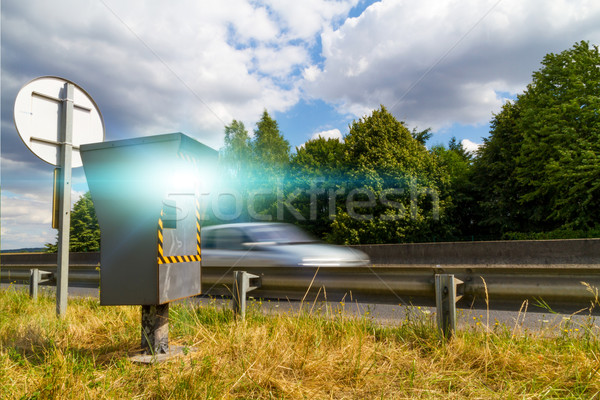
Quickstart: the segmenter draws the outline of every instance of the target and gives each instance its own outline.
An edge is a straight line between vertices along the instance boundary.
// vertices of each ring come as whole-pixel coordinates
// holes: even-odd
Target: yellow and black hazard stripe
[[[158,264],[170,264],[174,263],[191,262],[200,261],[201,259],[200,255],[196,255],[174,256],[160,256],[159,254],[158,259]]]
[[[180,151],[180,152],[177,153],[177,157],[185,161],[190,163],[196,168],[197,168],[198,164],[196,158],[186,153]]]
[[[201,254],[201,235],[200,214],[200,205],[198,200],[196,197],[195,205],[196,227],[196,242],[197,254],[199,258]]]
[[[163,223],[162,219],[163,215],[163,211],[161,211],[161,215],[158,221],[158,256],[157,258],[158,264],[166,264],[173,263],[192,262],[201,261],[201,240],[199,203],[196,198],[195,208],[196,222],[196,244],[197,254],[191,255],[167,256],[164,255],[163,244]]]

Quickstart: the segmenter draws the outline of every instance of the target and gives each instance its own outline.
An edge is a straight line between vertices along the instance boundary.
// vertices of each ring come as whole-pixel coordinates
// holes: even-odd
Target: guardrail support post
[[[449,339],[456,330],[456,303],[462,296],[462,288],[463,282],[450,274],[435,274],[435,286],[438,328],[442,336]]]
[[[235,316],[240,316],[243,320],[245,317],[247,292],[257,289],[260,285],[260,277],[256,275],[250,274],[244,271],[233,271],[234,278],[233,287],[233,309]]]
[[[38,294],[38,288],[40,276],[39,271],[38,269],[31,269],[30,271],[29,290],[30,296],[33,300],[37,300]]]
[[[53,273],[46,271],[42,271],[36,268],[30,270],[29,290],[30,296],[33,300],[37,300],[38,296],[38,290],[39,284],[49,281],[52,277]]]

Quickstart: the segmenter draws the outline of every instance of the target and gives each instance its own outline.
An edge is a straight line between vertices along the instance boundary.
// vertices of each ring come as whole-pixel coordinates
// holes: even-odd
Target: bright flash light
[[[173,191],[178,192],[196,192],[198,185],[198,177],[195,171],[186,169],[180,169],[173,172],[170,178],[170,185]]]

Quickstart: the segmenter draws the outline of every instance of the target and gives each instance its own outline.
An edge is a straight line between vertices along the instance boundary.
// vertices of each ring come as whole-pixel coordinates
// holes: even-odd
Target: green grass
[[[126,399],[366,399],[422,398],[479,399],[587,399],[600,397],[600,355],[599,328],[593,324],[559,331],[553,337],[515,331],[511,326],[495,325],[489,329],[482,325],[459,331],[449,342],[438,339],[433,318],[415,308],[404,321],[393,327],[380,326],[366,315],[357,319],[327,308],[290,314],[265,315],[259,302],[251,303],[245,321],[237,321],[229,309],[215,303],[199,305],[173,304],[170,310],[170,344],[187,347],[189,354],[161,364],[143,365],[131,363],[128,357],[140,348],[140,307],[100,307],[96,299],[70,300],[67,318],[56,319],[54,298],[42,295],[35,303],[23,292],[9,289],[0,291],[0,399],[88,399],[103,398]]]

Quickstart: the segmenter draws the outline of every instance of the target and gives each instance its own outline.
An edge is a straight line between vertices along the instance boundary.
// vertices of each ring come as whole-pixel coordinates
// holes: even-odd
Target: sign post
[[[71,199],[72,161],[73,116],[74,94],[74,85],[67,81],[64,86],[65,95],[62,102],[62,122],[61,126],[59,188],[59,223],[58,246],[57,286],[56,311],[58,316],[64,317],[67,308],[70,234],[70,207]]]
[[[82,163],[78,146],[89,143],[102,142],[105,134],[103,121],[99,109],[91,97],[81,88],[72,82],[62,78],[48,76],[34,79],[20,89],[15,101],[14,116],[16,128],[25,145],[37,156],[44,161],[58,167],[58,196],[53,196],[53,211],[58,208],[58,222],[53,218],[53,226],[58,223],[58,254],[56,312],[59,317],[65,317],[67,306],[69,261],[70,218],[72,179],[72,168],[81,167]]]

